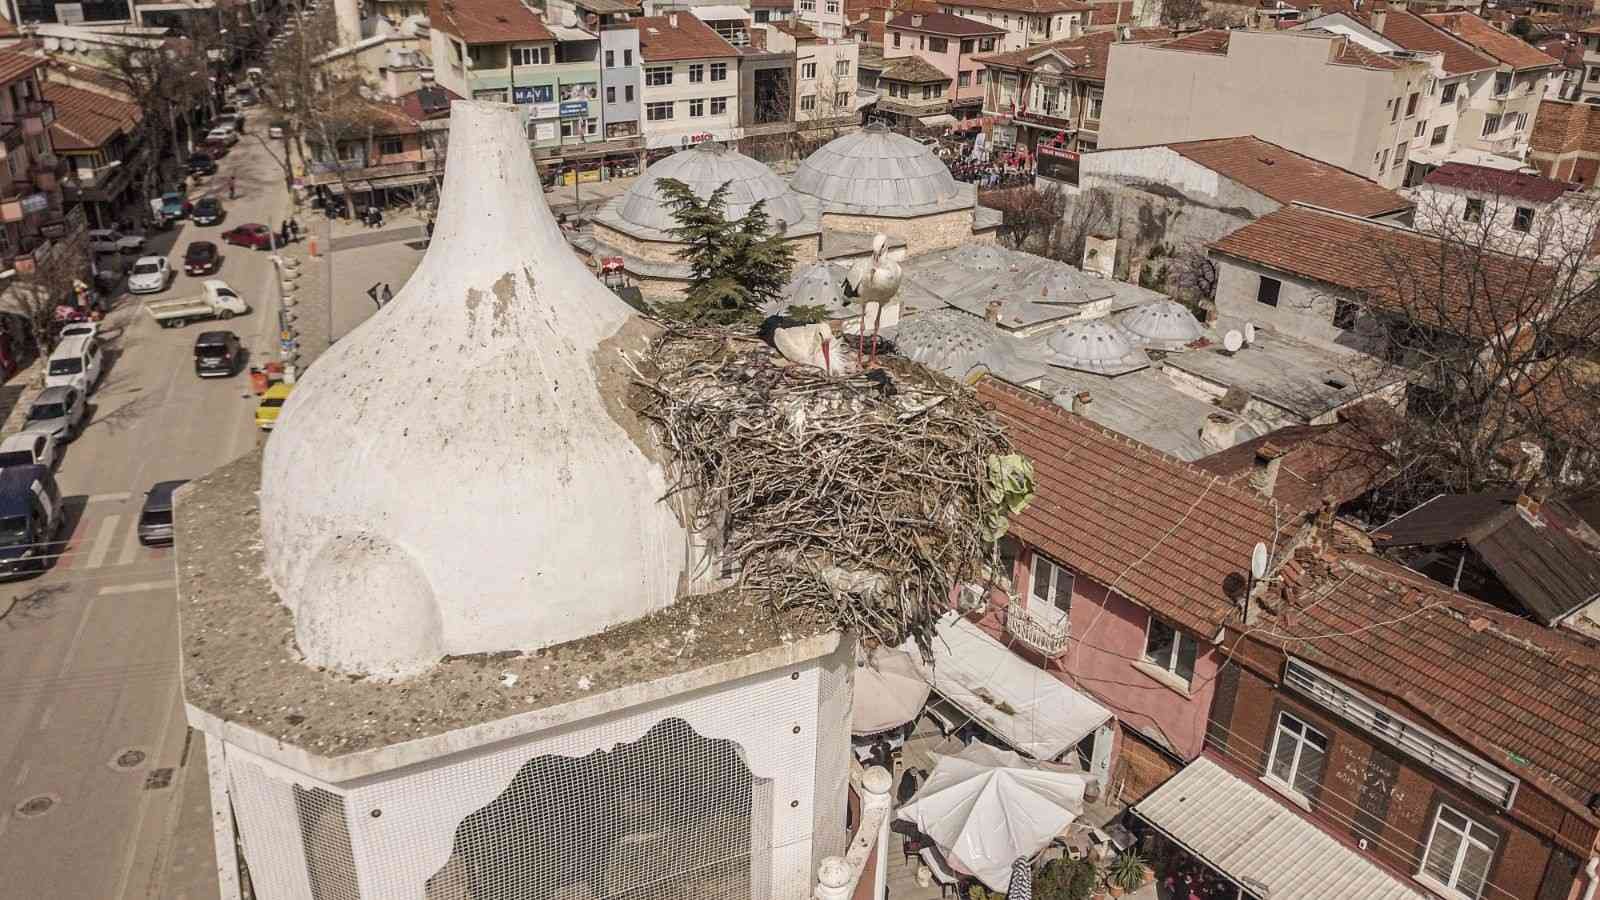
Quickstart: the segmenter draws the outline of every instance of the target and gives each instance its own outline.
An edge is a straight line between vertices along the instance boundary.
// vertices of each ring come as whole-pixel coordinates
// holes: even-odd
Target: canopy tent
[[[920,714],[931,690],[930,685],[907,652],[902,650],[878,647],[869,654],[858,654],[851,722],[853,735],[875,734],[895,728],[913,720]]]
[[[1082,773],[1043,768],[1013,752],[975,741],[956,756],[937,755],[934,771],[914,797],[898,811],[898,817],[911,822],[938,845],[953,864],[977,877],[996,892],[1008,890],[1014,862],[1020,858],[1032,858],[1082,813],[1085,788],[1091,777]]]
[[[1020,657],[966,619],[954,616],[937,625],[931,664],[923,660],[911,640],[903,646],[935,691],[991,732],[1022,753],[1035,759],[1055,760],[1112,718],[1105,707]]]

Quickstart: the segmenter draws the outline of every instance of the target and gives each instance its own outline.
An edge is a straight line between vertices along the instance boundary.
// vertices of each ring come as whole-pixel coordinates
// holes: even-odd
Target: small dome
[[[1112,297],[1113,293],[1105,286],[1102,280],[1090,277],[1081,271],[1066,265],[1059,265],[1051,268],[1040,280],[1039,302],[1062,303],[1081,305]]]
[[[827,262],[820,261],[803,269],[795,275],[785,289],[782,296],[768,303],[764,309],[767,314],[783,314],[792,306],[821,306],[826,308],[830,317],[836,317],[852,314],[849,302],[844,296],[843,285],[846,273],[842,268]]]
[[[1121,328],[1104,318],[1095,318],[1070,323],[1047,340],[1048,346],[1054,353],[1051,363],[1068,368],[1105,375],[1118,375],[1149,366],[1149,358]]]
[[[802,162],[792,179],[794,190],[848,211],[881,216],[918,216],[960,196],[961,190],[947,168],[928,148],[875,122],[858,131],[832,140]]]
[[[1162,299],[1145,304],[1128,313],[1120,323],[1122,328],[1144,343],[1174,349],[1189,343],[1203,336],[1203,328],[1190,311],[1179,302],[1169,299]]]
[[[983,368],[1003,374],[1021,362],[1011,339],[989,322],[960,310],[944,308],[902,318],[895,336],[895,346],[898,353],[929,368],[954,378],[964,378],[976,369]]]
[[[762,163],[716,143],[708,143],[670,155],[649,166],[642,177],[625,193],[617,212],[625,222],[660,232],[668,232],[677,224],[658,185],[659,179],[670,178],[685,183],[700,199],[706,199],[724,183],[729,183],[726,214],[729,219],[740,218],[759,201],[766,200],[766,210],[774,225],[780,220],[792,226],[805,218],[800,200],[785,182]]]
[[[993,245],[985,244],[971,247],[965,247],[948,253],[948,258],[959,263],[966,269],[977,271],[999,271],[1016,265],[1008,256],[1008,251]]]

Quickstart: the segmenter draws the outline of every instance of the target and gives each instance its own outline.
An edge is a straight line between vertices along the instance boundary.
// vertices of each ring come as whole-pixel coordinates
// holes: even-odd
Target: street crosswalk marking
[[[93,569],[102,566],[116,536],[116,527],[121,519],[121,515],[113,514],[105,518],[100,525],[86,563],[85,568]]]
[[[116,562],[116,566],[126,566],[133,563],[142,546],[138,538],[138,528],[134,527],[127,531],[123,541],[123,545]]]
[[[87,503],[110,502],[117,501],[115,502],[125,501],[132,496],[130,492],[116,492],[92,495],[87,498]]]
[[[165,589],[173,589],[176,585],[176,580],[170,580],[142,582],[118,585],[112,585],[100,588],[97,593],[101,596],[135,593]]]

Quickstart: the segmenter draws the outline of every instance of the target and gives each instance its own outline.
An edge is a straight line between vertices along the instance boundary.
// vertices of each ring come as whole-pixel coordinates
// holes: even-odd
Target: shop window
[[[1287,713],[1280,713],[1267,770],[1267,779],[1303,798],[1308,800],[1320,783],[1329,745],[1326,737],[1302,721]]]

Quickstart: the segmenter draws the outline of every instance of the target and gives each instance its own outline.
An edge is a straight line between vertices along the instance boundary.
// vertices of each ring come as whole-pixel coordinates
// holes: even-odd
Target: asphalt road
[[[124,298],[106,322],[109,367],[91,401],[91,423],[66,450],[57,476],[69,511],[70,536],[52,570],[35,579],[0,586],[0,897],[115,900],[161,896],[185,776],[206,766],[200,737],[189,742],[181,704],[174,568],[171,550],[141,548],[135,530],[144,493],[155,482],[196,477],[243,453],[258,441],[247,375],[201,381],[193,373],[191,347],[201,331],[225,327],[239,334],[254,361],[272,358],[275,349],[276,297],[268,253],[228,247],[219,274],[252,305],[251,313],[224,324],[193,323],[182,329],[161,329],[143,313],[139,298]],[[166,251],[180,273],[182,251],[192,239],[212,239],[234,224],[278,221],[282,195],[281,172],[250,134],[220,164],[220,172],[192,192],[221,194],[228,215],[221,225],[203,228],[190,225],[151,237],[148,252]],[[198,280],[181,276],[158,300],[199,293]],[[236,176],[237,200],[226,200],[226,176]]]

